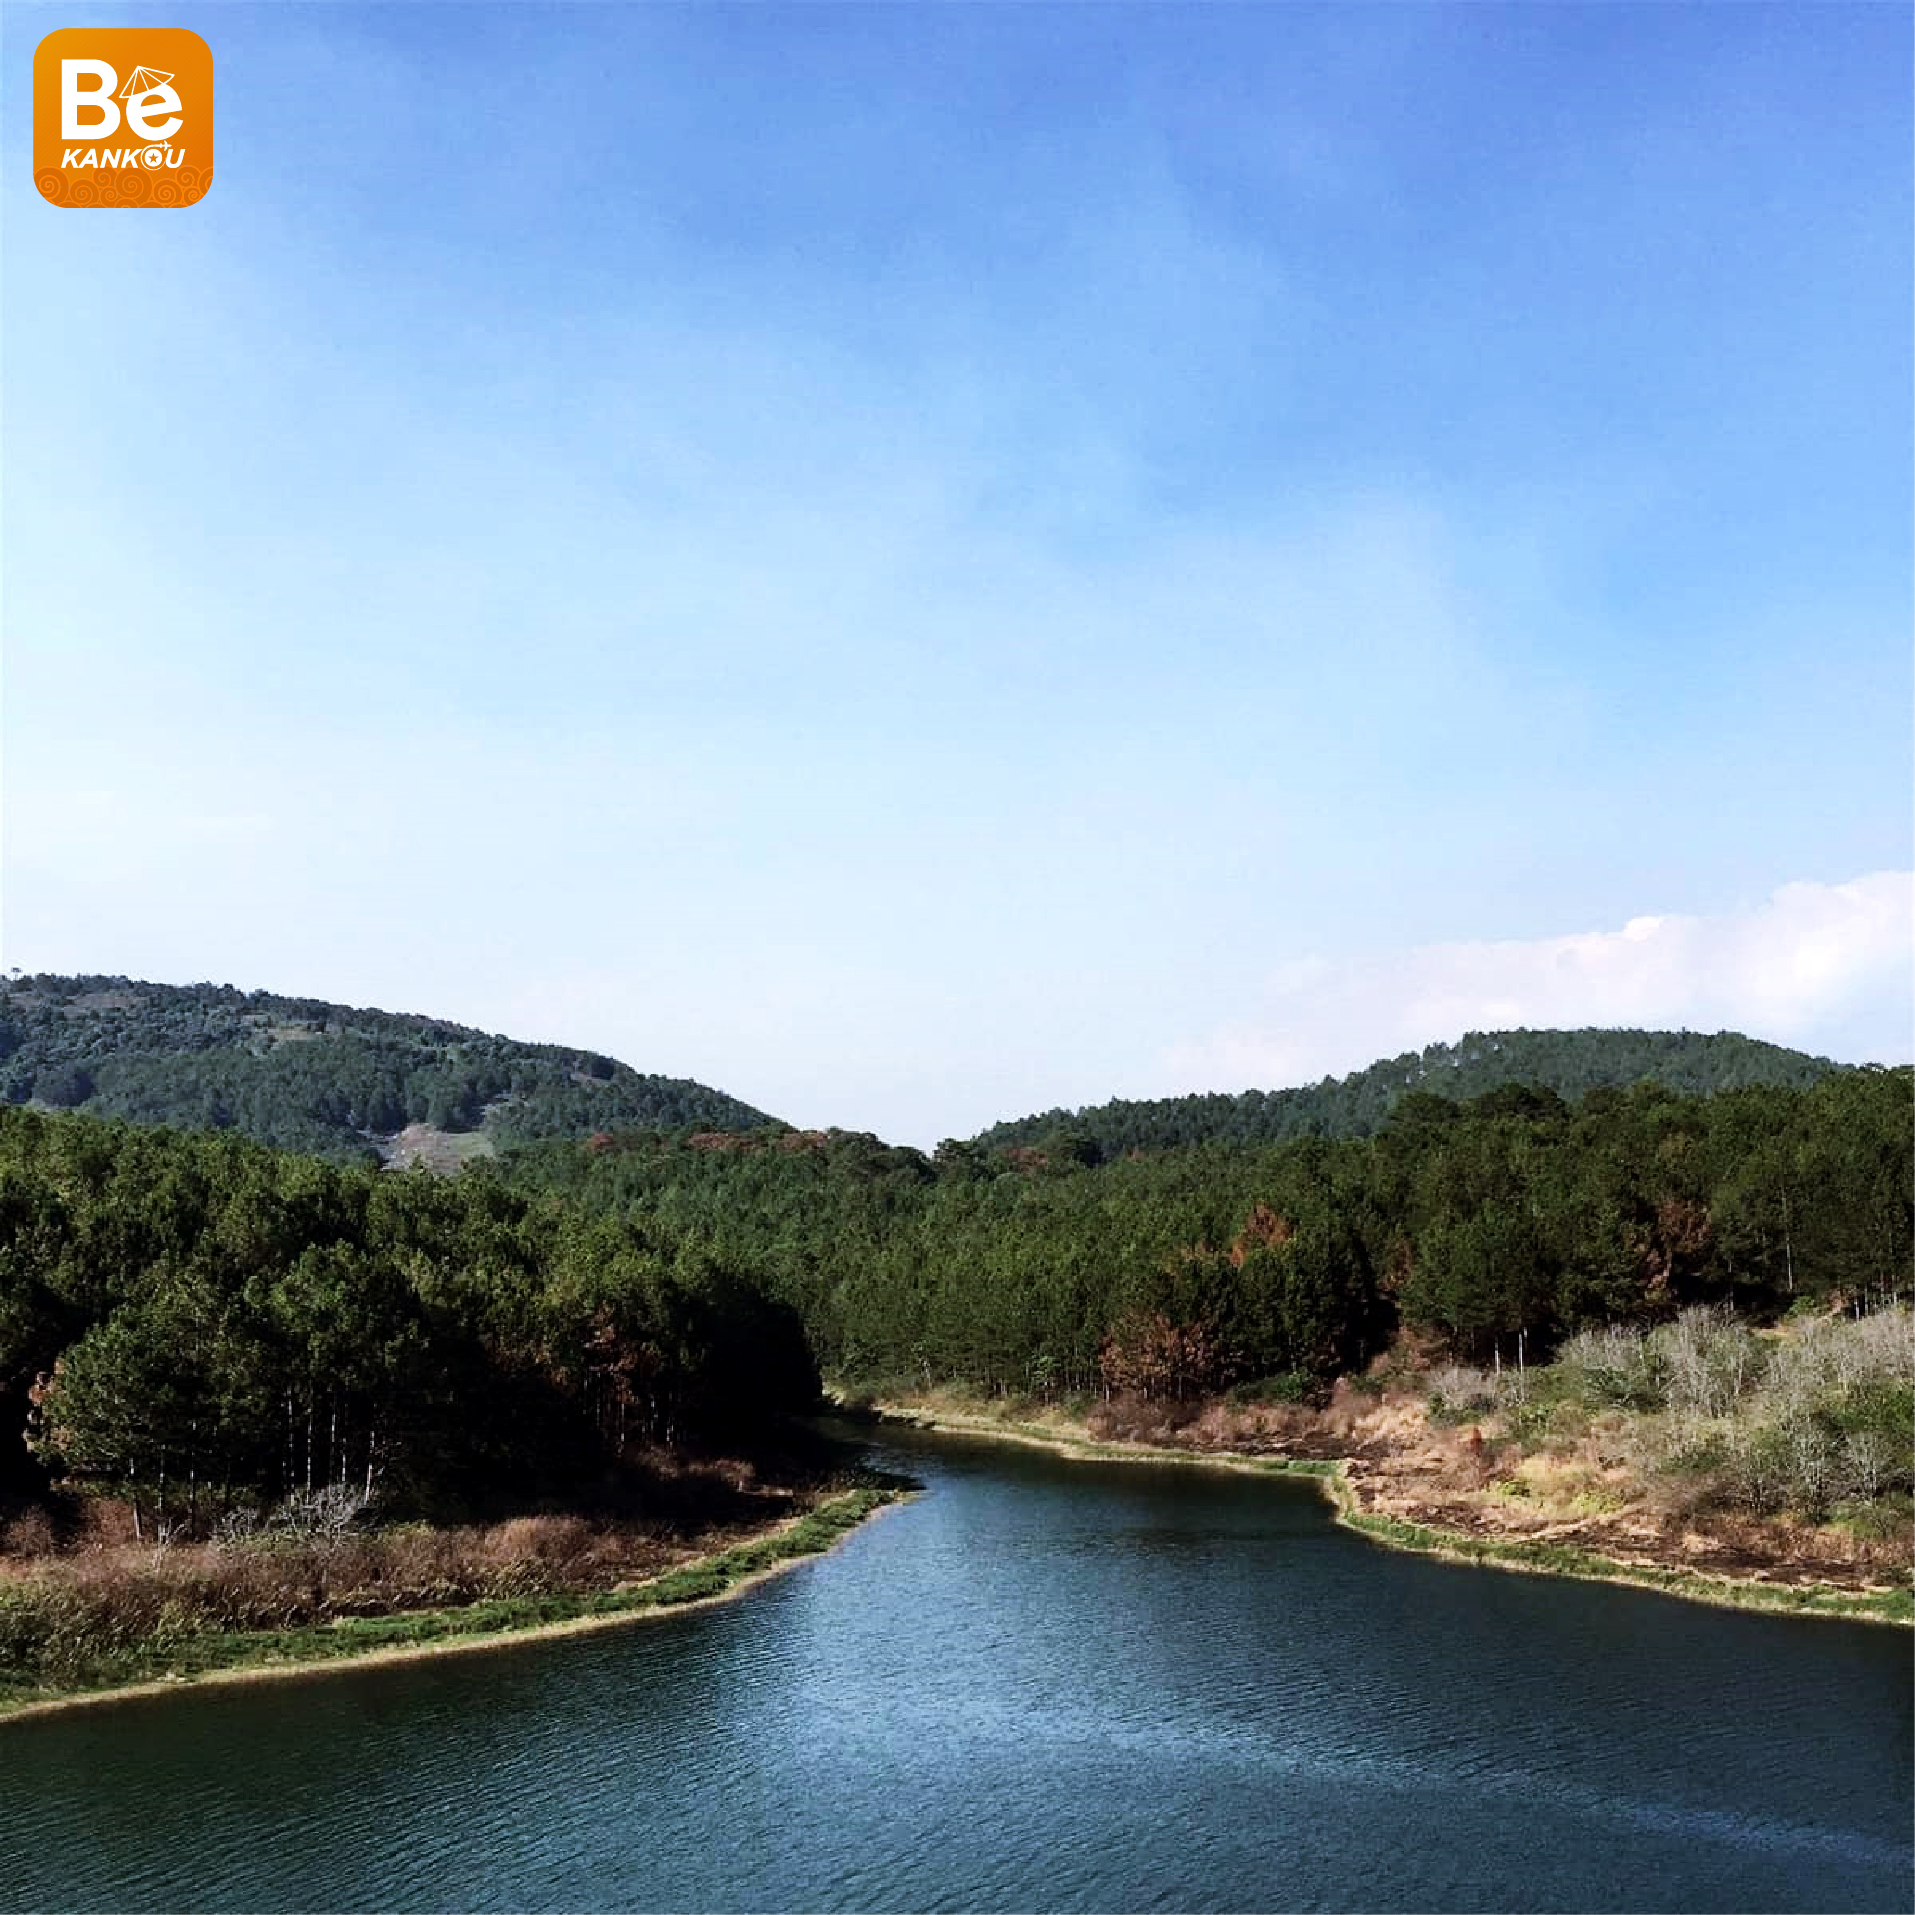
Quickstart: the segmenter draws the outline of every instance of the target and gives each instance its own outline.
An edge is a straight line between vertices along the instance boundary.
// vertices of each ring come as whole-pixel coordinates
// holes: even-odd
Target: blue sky
[[[1911,23],[1890,6],[89,7],[83,23],[193,26],[216,58],[217,175],[204,202],[170,213],[55,210],[34,194],[26,152],[32,47],[79,11],[13,3],[4,29],[4,964],[293,990],[611,1050],[640,1068],[700,1077],[787,1117],[928,1143],[1034,1107],[1308,1079],[1494,1023],[1734,1027],[1846,1057],[1906,1061],[1911,1047]]]

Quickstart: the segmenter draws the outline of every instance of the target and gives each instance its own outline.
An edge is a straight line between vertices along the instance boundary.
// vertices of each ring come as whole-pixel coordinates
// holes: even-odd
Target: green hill
[[[1464,1102],[1510,1084],[1549,1090],[1572,1101],[1591,1090],[1652,1081],[1684,1096],[1765,1085],[1806,1088],[1841,1067],[1828,1060],[1735,1034],[1585,1028],[1468,1034],[1455,1044],[1435,1044],[1311,1086],[1111,1103],[1075,1110],[1058,1109],[995,1125],[972,1140],[982,1147],[1057,1145],[1107,1154],[1216,1142],[1259,1145],[1305,1137],[1358,1137],[1379,1131],[1395,1102],[1416,1091]]]
[[[583,1136],[601,1129],[694,1126],[715,1130],[745,1129],[770,1122],[764,1113],[694,1081],[643,1074],[597,1053],[516,1041],[439,1020],[208,984],[173,986],[112,977],[36,975],[0,980],[0,1094],[6,1100],[191,1129],[232,1130],[272,1145],[343,1159],[390,1152],[393,1139],[412,1125],[455,1138],[450,1157],[547,1136]]]
[[[271,1145],[348,1160],[375,1151],[398,1162],[419,1154],[444,1168],[501,1146],[597,1132],[688,1127],[732,1133],[777,1122],[762,1112],[698,1082],[640,1073],[602,1054],[494,1036],[445,1021],[205,983],[180,987],[113,977],[42,975],[0,980],[0,1099],[182,1128],[235,1131]],[[1590,1090],[1651,1080],[1683,1096],[1762,1085],[1807,1088],[1840,1067],[1829,1060],[1734,1034],[1584,1029],[1475,1033],[1314,1085],[1058,1109],[995,1125],[971,1140],[981,1148],[1037,1146],[1082,1159],[1208,1143],[1251,1145],[1375,1134],[1400,1098],[1420,1091],[1464,1102],[1508,1085],[1532,1086],[1574,1100]]]

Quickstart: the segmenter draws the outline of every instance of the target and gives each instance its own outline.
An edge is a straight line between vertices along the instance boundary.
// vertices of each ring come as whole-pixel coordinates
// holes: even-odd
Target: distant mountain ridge
[[[104,976],[36,975],[0,980],[0,1097],[178,1128],[235,1130],[264,1143],[335,1158],[363,1157],[411,1125],[464,1136],[478,1148],[617,1128],[749,1129],[775,1121],[759,1110],[696,1081],[644,1074],[599,1053],[513,1040],[422,1015],[398,1014],[207,983],[175,986]]]
[[[1467,1034],[1456,1044],[1436,1044],[1376,1063],[1340,1079],[1325,1077],[1318,1085],[1149,1100],[1121,1100],[1075,1110],[1057,1109],[994,1125],[970,1141],[985,1148],[1034,1145],[1061,1140],[1111,1153],[1213,1142],[1261,1144],[1312,1136],[1347,1137],[1374,1134],[1399,1098],[1418,1091],[1466,1101],[1507,1085],[1533,1086],[1573,1100],[1593,1090],[1652,1080],[1675,1092],[1697,1096],[1759,1084],[1805,1088],[1843,1067],[1830,1060],[1741,1035],[1586,1027],[1574,1030],[1527,1030]]]
[[[778,1119],[697,1081],[641,1073],[598,1052],[507,1039],[439,1019],[204,983],[178,987],[110,975],[0,978],[0,1099],[186,1129],[233,1130],[268,1144],[339,1159],[422,1155],[446,1168],[477,1151],[596,1132],[685,1128],[729,1132],[784,1128]],[[1047,1145],[1085,1158],[1206,1143],[1253,1144],[1373,1134],[1402,1096],[1421,1091],[1464,1101],[1508,1085],[1536,1086],[1573,1100],[1592,1090],[1652,1079],[1683,1095],[1755,1085],[1807,1087],[1845,1066],[1739,1034],[1587,1029],[1474,1033],[1310,1086],[1060,1108],[991,1126],[970,1141],[983,1148]]]

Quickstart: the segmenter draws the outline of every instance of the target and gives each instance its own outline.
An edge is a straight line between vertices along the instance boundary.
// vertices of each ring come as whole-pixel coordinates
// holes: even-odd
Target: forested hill
[[[36,975],[0,980],[0,1095],[13,1104],[29,1103],[182,1128],[233,1130],[260,1142],[341,1159],[363,1158],[372,1146],[414,1123],[503,1145],[545,1137],[586,1135],[600,1129],[695,1126],[716,1131],[749,1128],[769,1122],[764,1113],[694,1081],[644,1074],[594,1053],[494,1036],[435,1019],[208,984],[173,986],[109,977]]]
[[[991,1393],[1141,1387],[1187,1398],[1270,1377],[1318,1388],[1369,1363],[1403,1327],[1475,1360],[1514,1357],[1519,1334],[1532,1357],[1587,1327],[1659,1323],[1689,1305],[1728,1305],[1761,1322],[1791,1309],[1883,1308],[1908,1294],[1915,1220],[1910,1202],[1915,1070],[1833,1071],[1809,1089],[1764,1086],[1686,1097],[1652,1084],[1592,1091],[1577,1101],[1509,1085],[1464,1104],[1428,1095],[1404,1099],[1376,1137],[1243,1146],[1226,1143],[1105,1155],[945,1143],[933,1156],[844,1133],[775,1132],[699,1139],[661,1134],[532,1145],[475,1168],[463,1184],[555,1198],[569,1215],[614,1219],[696,1242],[799,1313],[824,1373],[889,1386],[955,1382]]]
[[[1807,1088],[1840,1067],[1828,1060],[1739,1035],[1585,1028],[1468,1034],[1456,1044],[1437,1044],[1373,1064],[1364,1070],[1313,1086],[1104,1104],[1074,1111],[1059,1109],[992,1126],[972,1141],[984,1147],[1046,1144],[1102,1154],[1209,1143],[1263,1144],[1307,1137],[1361,1137],[1377,1133],[1397,1099],[1418,1091],[1465,1102],[1510,1084],[1547,1089],[1573,1101],[1592,1089],[1628,1086],[1649,1080],[1679,1094],[1691,1096],[1757,1086]]]

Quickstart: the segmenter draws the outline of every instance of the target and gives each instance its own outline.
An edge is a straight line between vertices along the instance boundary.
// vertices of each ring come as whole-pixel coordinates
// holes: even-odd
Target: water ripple
[[[1088,1468],[1030,1454],[966,1455],[947,1469],[929,1440],[909,1453],[932,1493],[825,1558],[724,1607],[600,1636],[18,1725],[0,1737],[0,1904],[71,1909],[952,1909],[1908,1907],[1909,1645],[1886,1632],[1703,1611],[1631,1592],[1469,1572],[1385,1554],[1331,1528],[1308,1487],[1184,1472]]]

